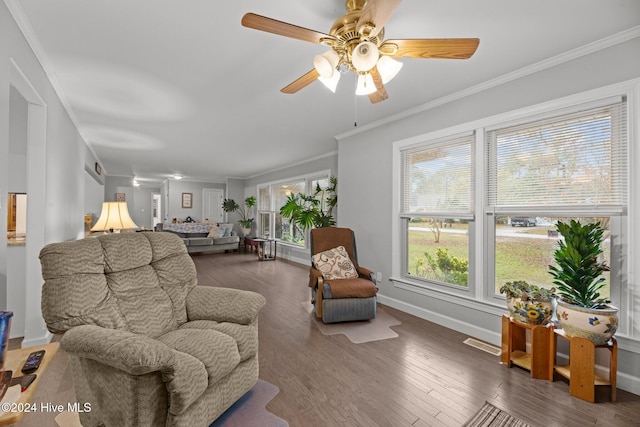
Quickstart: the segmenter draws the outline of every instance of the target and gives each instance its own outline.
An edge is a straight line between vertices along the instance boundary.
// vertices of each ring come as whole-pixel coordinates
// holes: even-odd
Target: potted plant
[[[553,312],[553,305],[552,300],[555,292],[555,288],[544,288],[530,284],[525,281],[516,281],[512,282],[506,282],[500,289],[500,293],[505,294],[507,299],[507,306],[513,320],[519,323],[531,325],[545,325],[550,322]]]
[[[314,193],[308,196],[301,193],[289,195],[286,203],[280,209],[280,213],[283,217],[291,220],[292,226],[296,227],[303,232],[308,229],[314,227],[318,228],[335,226],[336,222],[332,213],[334,208],[337,204],[337,178],[331,176],[329,179],[329,187],[323,188],[317,183]]]
[[[228,213],[233,212],[237,212],[240,218],[238,221],[241,227],[243,234],[246,236],[250,234],[254,218],[249,217],[251,209],[255,206],[256,202],[255,196],[250,196],[244,199],[244,207],[239,205],[234,199],[224,199],[222,206],[223,210]]]
[[[610,270],[605,262],[599,261],[602,252],[602,243],[604,239],[604,230],[600,223],[582,224],[578,221],[572,219],[570,223],[558,222],[557,229],[564,239],[558,240],[558,247],[553,254],[557,265],[549,266],[549,272],[554,279],[553,283],[558,287],[557,318],[562,328],[569,337],[577,336],[590,339],[597,345],[605,345],[616,331],[618,324],[618,309],[610,305],[610,300],[600,297],[599,291],[605,284],[604,272]]]

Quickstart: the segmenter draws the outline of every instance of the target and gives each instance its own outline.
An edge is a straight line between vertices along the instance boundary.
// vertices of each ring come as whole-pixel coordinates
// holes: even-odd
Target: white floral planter
[[[529,325],[547,325],[551,320],[553,312],[553,306],[551,301],[522,300],[521,298],[509,297],[511,298],[507,298],[507,305],[511,317],[518,323]]]
[[[618,308],[611,306],[605,309],[590,309],[566,303],[562,299],[558,299],[556,309],[558,322],[568,337],[580,337],[589,339],[596,345],[605,345],[616,332],[618,325]]]

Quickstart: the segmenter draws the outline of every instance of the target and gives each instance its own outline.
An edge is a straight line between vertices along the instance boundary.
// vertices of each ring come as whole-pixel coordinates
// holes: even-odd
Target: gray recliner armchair
[[[376,317],[376,295],[378,289],[372,271],[359,265],[358,260],[354,233],[350,228],[330,227],[311,229],[310,247],[312,258],[312,264],[310,268],[309,283],[312,299],[317,317],[322,318],[324,323],[332,323],[350,321],[370,320]]]
[[[265,303],[264,297],[257,293],[233,289],[197,286],[195,266],[180,237],[169,233],[146,232],[113,234],[47,245],[40,254],[44,284],[42,291],[42,312],[48,328],[53,333],[64,334],[59,344],[69,355],[78,403],[91,403],[91,411],[79,413],[83,427],[102,426],[208,426],[238,399],[253,387],[258,379],[258,313]]]

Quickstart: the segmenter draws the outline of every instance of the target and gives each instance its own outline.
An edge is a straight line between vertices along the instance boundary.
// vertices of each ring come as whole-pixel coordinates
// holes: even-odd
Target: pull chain
[[[357,127],[357,97],[355,89],[354,92],[354,127]],[[356,90],[357,88],[357,78],[356,80]]]

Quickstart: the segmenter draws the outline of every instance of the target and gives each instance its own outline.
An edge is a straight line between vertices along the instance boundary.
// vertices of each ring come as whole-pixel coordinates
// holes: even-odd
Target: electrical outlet
[[[382,274],[381,272],[377,272],[376,275],[376,280],[377,282],[381,282],[382,280]]]

